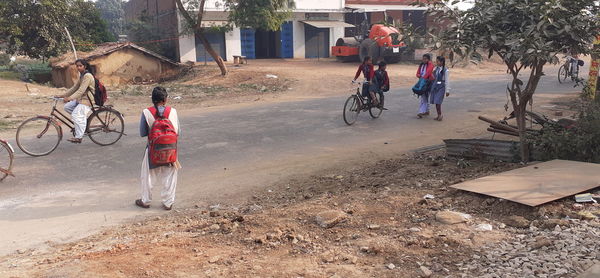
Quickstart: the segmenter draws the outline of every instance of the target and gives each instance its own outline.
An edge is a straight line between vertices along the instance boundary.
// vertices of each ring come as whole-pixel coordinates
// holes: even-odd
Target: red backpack
[[[177,146],[178,136],[172,122],[168,118],[172,107],[166,107],[162,117],[158,115],[158,110],[154,107],[150,107],[147,109],[151,112],[155,119],[152,125],[148,136],[149,144],[149,152],[150,160],[153,165],[162,166],[171,164],[177,162]]]
[[[103,106],[106,102],[108,98],[108,95],[106,89],[102,83],[101,84],[100,80],[94,77],[95,81],[95,87],[94,100],[95,104],[99,106]]]

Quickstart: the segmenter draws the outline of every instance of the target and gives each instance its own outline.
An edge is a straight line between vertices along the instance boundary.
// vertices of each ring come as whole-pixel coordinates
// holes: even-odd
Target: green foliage
[[[431,32],[435,40],[435,48],[449,51],[463,57],[478,59],[482,57],[481,50],[490,57],[497,54],[504,62],[513,80],[507,88],[520,131],[521,147],[521,157],[529,158],[527,138],[525,136],[525,110],[533,95],[543,74],[544,65],[558,63],[557,55],[566,51],[582,54],[590,54],[592,41],[600,32],[600,3],[595,0],[475,0],[472,9],[462,11],[450,6],[464,1],[456,0],[450,3],[443,1],[435,2],[428,13],[435,18],[437,24],[444,28]],[[522,69],[529,69],[526,81],[521,80]]]
[[[570,129],[566,129],[559,125],[553,126],[549,126],[543,129],[541,135],[533,138],[536,152],[541,160],[561,159],[574,160],[588,162],[600,163],[600,104],[596,102],[584,103],[581,110],[575,127]]]
[[[546,1],[524,0],[476,0],[473,9],[465,11],[460,11],[443,4],[438,4],[430,12],[431,16],[435,17],[438,23],[452,23],[443,25],[444,29],[438,30],[436,47],[449,49],[463,56],[469,56],[481,49],[485,50],[488,57],[497,54],[508,64],[521,64],[525,67],[531,67],[541,62],[548,63],[558,63],[557,54],[569,50],[576,53],[585,54],[590,52],[590,46],[594,38],[600,31],[600,23],[597,18],[600,8],[598,2],[593,0],[552,0]]]
[[[119,35],[123,34],[124,28],[124,9],[122,0],[97,0],[95,4],[96,7],[100,13],[101,17],[107,24],[109,32],[111,32],[116,39]]]
[[[167,44],[158,42],[152,42],[160,40],[160,33],[154,22],[153,18],[148,15],[146,11],[143,11],[139,18],[131,22],[126,26],[128,35],[130,40],[135,42],[139,45],[147,49],[155,52],[164,56],[171,58],[175,57],[174,49],[170,48]]]
[[[0,36],[6,40],[8,53],[17,53],[34,58],[46,58],[60,55],[69,49],[69,42],[64,27],[68,28],[75,41],[81,43],[99,43],[115,39],[106,31],[106,26],[101,19],[93,4],[82,0],[48,0],[40,1],[18,0],[2,0],[0,4]]]
[[[3,53],[0,53],[0,66],[5,66],[9,64],[10,63],[10,59],[11,55]]]
[[[283,0],[224,0],[224,7],[229,13],[229,22],[238,26],[248,27],[261,30],[271,30],[273,31],[280,30],[282,24],[290,18],[292,14],[291,10],[294,6],[293,1]]]
[[[292,10],[295,6],[294,1],[290,0],[225,0],[218,4],[222,6],[228,14],[228,24],[222,27],[216,26],[208,28],[208,31],[225,31],[230,30],[235,26],[246,28],[251,28],[259,30],[266,30],[275,31],[280,30],[282,24],[289,20],[292,15]],[[199,0],[186,0],[182,1],[187,8],[188,13],[194,22],[187,22],[186,32],[191,33],[197,25],[198,17],[198,12],[203,1]]]

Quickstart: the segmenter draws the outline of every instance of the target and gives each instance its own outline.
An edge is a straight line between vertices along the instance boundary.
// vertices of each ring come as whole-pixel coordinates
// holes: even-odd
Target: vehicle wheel
[[[19,148],[28,155],[38,157],[47,155],[54,151],[58,146],[62,137],[62,131],[60,127],[50,119],[45,117],[34,117],[25,121],[18,127],[16,135],[16,141]]]
[[[13,163],[14,155],[13,150],[9,146],[8,144],[4,142],[0,142],[0,169],[2,169],[6,171],[6,172],[0,170],[0,181],[4,180],[8,175],[8,173],[5,173],[11,171]]]
[[[120,113],[112,109],[99,109],[88,118],[87,127],[87,133],[90,139],[95,143],[102,146],[106,146],[114,144],[122,137],[124,130],[124,121]]]
[[[401,60],[401,56],[399,55],[395,56],[388,56],[384,57],[384,61],[388,64],[392,64],[399,63]]]
[[[357,119],[361,109],[360,101],[357,96],[350,96],[346,101],[344,105],[343,116],[344,121],[347,125],[351,125],[355,123]]]
[[[562,84],[567,79],[568,75],[568,71],[566,65],[562,65],[559,69],[558,74],[558,82]]]
[[[369,110],[369,113],[371,117],[375,119],[380,117],[383,112],[383,109],[378,107],[372,106],[371,106]],[[378,98],[378,101],[380,102],[383,100],[379,99],[381,97],[377,94],[376,93],[376,98]]]

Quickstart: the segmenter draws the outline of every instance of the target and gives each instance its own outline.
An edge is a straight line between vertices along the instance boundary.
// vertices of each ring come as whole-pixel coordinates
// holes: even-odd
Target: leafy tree
[[[69,26],[67,27],[74,38],[75,42],[79,44],[79,49],[83,51],[92,49],[94,45],[110,41],[116,41],[115,37],[108,29],[106,22],[101,18],[100,13],[95,7],[94,3],[81,0],[74,0],[70,10],[70,18],[75,20],[69,20]]]
[[[101,17],[108,25],[108,29],[116,38],[123,33],[124,29],[124,9],[122,0],[97,0],[95,4],[96,8],[99,10]]]
[[[100,18],[93,4],[82,0],[48,0],[40,1],[18,0],[1,0],[0,5],[0,36],[6,40],[8,53],[19,53],[34,58],[46,58],[60,55],[69,49],[69,42],[63,27],[69,28],[71,34],[76,42],[85,43],[99,43],[113,39],[106,30],[106,26]]]
[[[227,26],[220,28],[222,31],[230,29],[234,26],[239,26],[265,30],[279,30],[281,26],[291,15],[291,8],[294,6],[293,1],[287,0],[224,0],[223,3],[224,10],[229,13]],[[202,19],[203,19],[206,0],[176,0],[176,4],[187,25],[188,32],[193,33],[196,38],[200,40],[206,50],[216,62],[220,68],[222,75],[227,75],[227,69],[222,58],[211,46],[204,34],[207,30],[202,27]],[[218,29],[213,27],[210,30]]]
[[[526,126],[525,113],[527,105],[532,99],[541,78],[544,74],[544,65],[559,63],[558,55],[569,51],[573,53],[586,54],[590,53],[592,40],[600,33],[600,22],[598,18],[600,7],[596,0],[475,0],[473,8],[463,12],[450,6],[462,2],[458,0],[451,3],[439,1],[433,4],[429,12],[439,22],[444,22],[445,28],[437,33],[435,48],[448,50],[464,57],[481,57],[481,50],[490,57],[497,55],[503,60],[513,80],[507,87],[512,107],[516,114],[521,144],[521,158],[527,162],[529,157],[528,141],[526,137]]]
[[[174,49],[165,44],[158,42],[151,42],[153,41],[157,41],[161,39],[160,33],[153,19],[148,15],[146,11],[143,11],[138,19],[135,20],[128,23],[126,27],[128,31],[129,38],[133,41],[137,41],[139,45],[169,58],[174,58],[175,56]],[[143,43],[148,42],[150,43]]]

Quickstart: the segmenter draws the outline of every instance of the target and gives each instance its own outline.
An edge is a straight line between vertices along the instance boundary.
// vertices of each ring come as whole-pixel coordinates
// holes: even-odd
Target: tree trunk
[[[526,108],[527,102],[518,104],[518,109],[515,109],[515,114],[517,122],[519,138],[520,140],[520,153],[521,161],[525,163],[529,162],[529,143],[526,134],[527,130],[526,125]]]
[[[207,51],[211,57],[212,57],[219,67],[223,76],[227,76],[228,72],[226,65],[225,65],[223,60],[220,56],[212,47],[209,42],[204,35],[200,30],[195,30],[195,36],[200,40],[204,47],[205,51]]]

